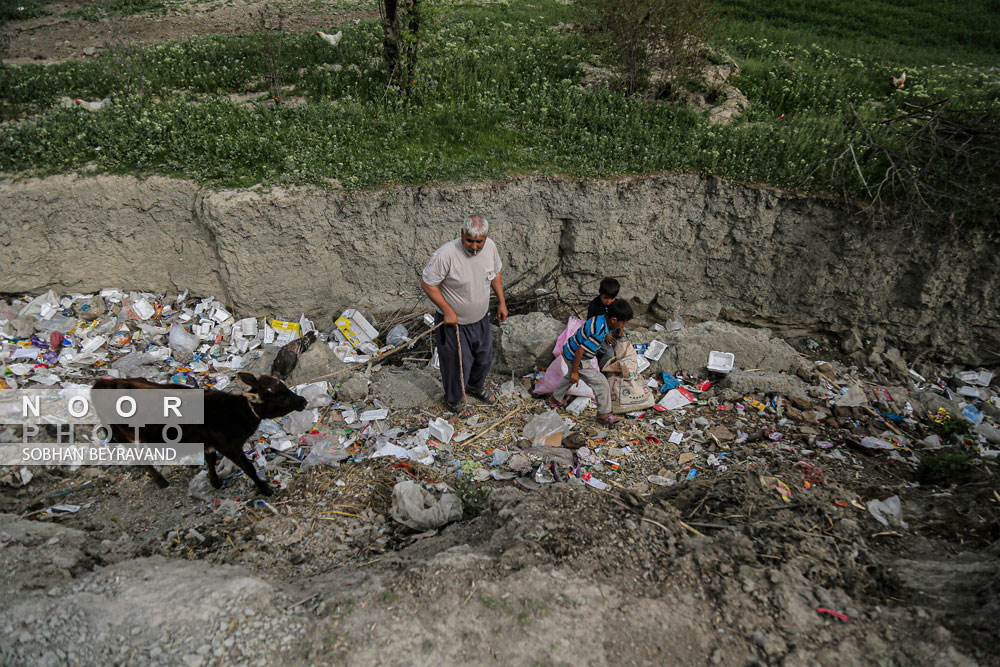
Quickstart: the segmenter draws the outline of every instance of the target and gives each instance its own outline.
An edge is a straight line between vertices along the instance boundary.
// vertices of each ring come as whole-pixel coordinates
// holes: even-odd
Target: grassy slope
[[[733,33],[766,38],[776,42],[802,45],[816,43],[845,55],[862,54],[907,66],[968,62],[996,66],[1000,53],[1000,3],[995,0],[965,0],[949,3],[920,0],[836,0],[832,2],[815,2],[811,0],[784,0],[780,2],[756,2],[752,0],[721,0],[726,26]]]
[[[579,63],[587,57],[586,45],[576,33],[551,30],[557,22],[575,20],[574,8],[546,0],[479,7],[451,5],[442,11],[441,28],[424,48],[425,67],[416,98],[402,98],[386,85],[378,66],[380,35],[375,23],[344,27],[345,37],[335,51],[310,35],[288,35],[281,40],[280,77],[308,102],[298,107],[238,106],[224,95],[254,89],[266,98],[266,76],[274,72],[275,42],[255,36],[201,39],[131,52],[121,48],[93,61],[0,69],[0,114],[11,121],[0,127],[0,169],[58,171],[93,163],[106,170],[170,173],[233,187],[263,182],[318,182],[334,177],[349,187],[501,177],[519,171],[601,176],[680,169],[705,170],[737,180],[824,191],[858,187],[831,174],[826,165],[849,141],[850,105],[869,116],[893,114],[905,102],[926,102],[950,96],[962,107],[1000,109],[996,65],[1000,59],[997,2],[966,2],[946,7],[934,2],[837,1],[820,10],[806,0],[788,1],[771,10],[743,0],[724,0],[719,42],[744,69],[735,83],[750,99],[753,109],[732,127],[712,127],[697,113],[630,100],[610,91],[584,91]],[[94,114],[52,106],[60,96],[98,98],[117,95],[110,109]],[[890,89],[888,75],[907,70],[910,84],[902,92]],[[121,95],[128,89],[143,91],[142,97]]]

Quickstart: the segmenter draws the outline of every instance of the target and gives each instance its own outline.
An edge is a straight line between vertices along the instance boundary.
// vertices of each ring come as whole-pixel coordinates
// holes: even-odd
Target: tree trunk
[[[402,79],[400,68],[400,54],[402,41],[399,28],[398,5],[398,0],[380,0],[380,8],[382,15],[383,31],[384,37],[383,42],[384,56],[387,75],[394,82],[399,85]]]
[[[408,78],[407,84],[414,84],[417,68],[417,56],[419,43],[420,13],[419,0],[407,0],[408,10],[407,14],[408,24],[408,30],[413,41],[406,45],[407,67],[407,71],[406,75]]]

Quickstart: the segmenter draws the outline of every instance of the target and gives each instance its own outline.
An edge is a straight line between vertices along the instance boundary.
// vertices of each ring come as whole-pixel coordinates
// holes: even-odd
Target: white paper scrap
[[[654,340],[649,343],[643,356],[651,361],[658,361],[668,346],[659,340]]]
[[[390,456],[405,460],[410,458],[409,452],[404,448],[392,443],[388,443],[384,445],[371,455],[372,458],[377,458]]]
[[[362,412],[359,417],[363,421],[372,421],[386,419],[388,415],[389,410],[384,408],[382,409],[375,409]]]
[[[276,451],[285,451],[291,449],[295,446],[292,440],[285,436],[280,435],[276,436],[273,436],[269,443],[270,448]]]

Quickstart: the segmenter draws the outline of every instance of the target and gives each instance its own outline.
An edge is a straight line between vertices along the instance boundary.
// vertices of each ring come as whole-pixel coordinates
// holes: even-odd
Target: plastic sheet
[[[463,509],[461,500],[454,493],[443,493],[439,498],[416,482],[408,480],[395,484],[392,494],[391,515],[394,520],[414,530],[426,531],[438,528],[462,517]]]

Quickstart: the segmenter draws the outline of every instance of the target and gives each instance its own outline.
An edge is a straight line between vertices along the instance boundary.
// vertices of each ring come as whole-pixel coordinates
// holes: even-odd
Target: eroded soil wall
[[[302,311],[324,325],[345,307],[361,305],[379,310],[429,307],[418,286],[420,272],[432,250],[457,234],[463,216],[472,211],[488,216],[505,265],[507,284],[530,272],[514,293],[554,270],[563,298],[591,298],[604,274],[620,278],[624,295],[688,316],[861,333],[884,338],[914,352],[927,348],[967,363],[995,362],[1000,356],[999,276],[995,240],[976,233],[954,238],[870,231],[837,204],[774,190],[731,185],[712,177],[682,174],[603,182],[577,182],[529,176],[502,183],[390,188],[353,194],[309,188],[214,192],[189,182],[157,177],[144,180],[118,176],[59,176],[42,179],[0,181],[0,292],[91,292],[107,286],[168,292],[186,290],[227,300],[240,312],[292,316]]]

